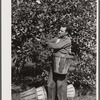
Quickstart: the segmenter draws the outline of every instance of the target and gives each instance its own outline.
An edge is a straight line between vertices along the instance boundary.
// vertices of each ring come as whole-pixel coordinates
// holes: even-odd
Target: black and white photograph
[[[97,100],[97,62],[97,5],[97,0],[11,0],[11,85],[11,100]]]

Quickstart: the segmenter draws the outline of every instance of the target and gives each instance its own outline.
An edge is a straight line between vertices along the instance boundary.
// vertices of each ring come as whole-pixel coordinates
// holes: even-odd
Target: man
[[[68,37],[68,30],[66,33],[66,27],[62,27],[60,28],[59,37],[55,37],[54,39],[47,41],[47,43],[49,46],[49,47],[53,48],[54,52],[53,51],[54,61],[54,65],[50,71],[50,73],[48,81],[48,100],[67,100],[67,72],[69,67],[71,63],[71,59],[73,59],[73,56],[69,54],[71,54],[71,39],[72,38]]]

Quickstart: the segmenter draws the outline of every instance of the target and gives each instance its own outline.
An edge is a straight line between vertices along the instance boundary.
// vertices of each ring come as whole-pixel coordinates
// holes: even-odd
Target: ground
[[[87,95],[87,96],[76,97],[72,100],[96,100],[96,96],[91,96]]]
[[[79,96],[72,98],[68,98],[68,100],[97,100],[95,95],[89,96],[91,95],[86,95],[88,96],[81,96],[77,97]],[[12,100],[20,100],[19,97],[19,95],[17,94],[13,94],[12,96]]]

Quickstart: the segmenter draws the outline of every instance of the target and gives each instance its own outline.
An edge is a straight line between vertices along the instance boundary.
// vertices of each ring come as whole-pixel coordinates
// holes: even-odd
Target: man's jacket
[[[59,38],[57,37],[53,39],[48,41],[47,43],[50,47],[54,49],[54,56],[65,57],[66,55],[66,58],[70,58],[72,56],[68,55],[71,53],[71,38],[67,36],[62,37],[64,38]]]

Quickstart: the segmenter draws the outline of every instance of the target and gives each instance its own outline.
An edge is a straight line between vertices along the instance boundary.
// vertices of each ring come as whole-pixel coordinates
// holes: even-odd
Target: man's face
[[[61,35],[65,35],[66,33],[66,27],[61,27],[59,33]]]

